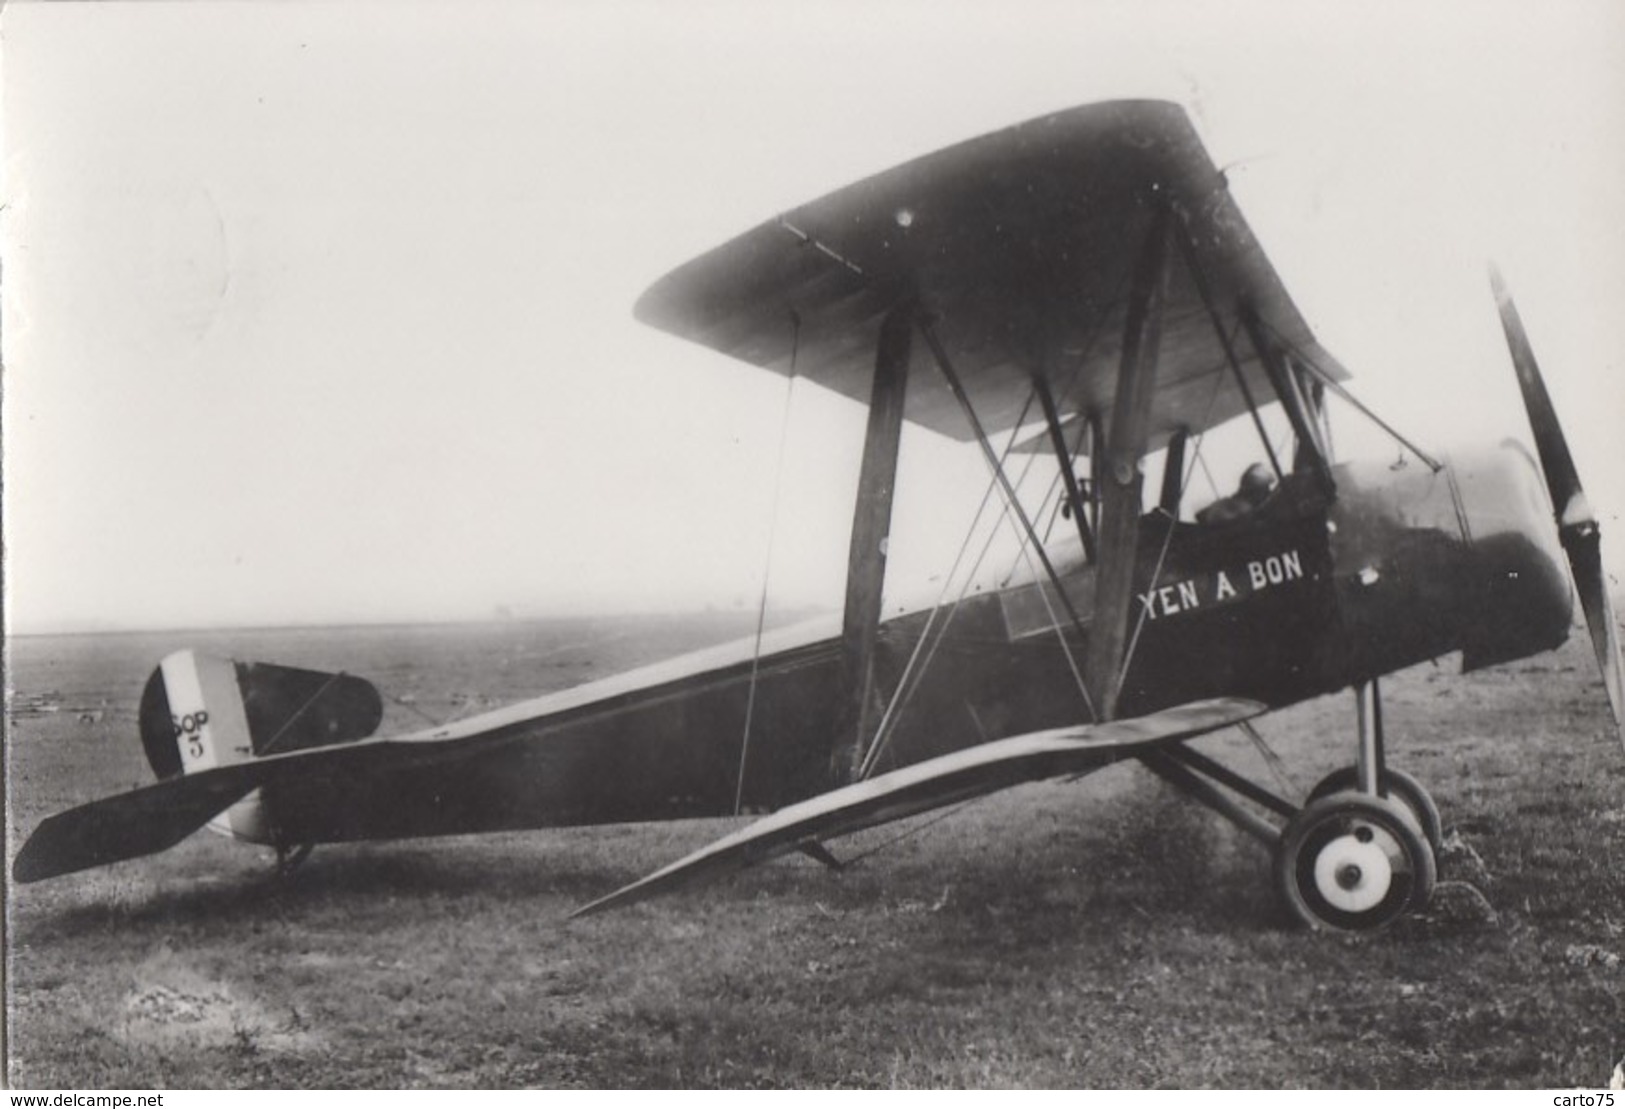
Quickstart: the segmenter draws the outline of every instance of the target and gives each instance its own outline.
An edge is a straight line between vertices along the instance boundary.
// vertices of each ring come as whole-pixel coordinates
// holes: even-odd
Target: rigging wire
[[[1011,518],[1012,505],[1006,500],[959,592],[922,662],[918,662],[955,577],[995,490],[999,487],[1003,466],[1014,449],[1020,430],[1036,398],[1036,389],[1030,392],[1015,421],[978,507],[920,635],[858,771],[859,779],[870,777],[896,725],[896,720],[923,682],[957,612],[967,596],[996,539],[1000,524]],[[1130,275],[1125,270],[1099,316],[1097,324],[1083,344],[1061,395],[1069,395],[1088,364],[1088,357],[1105,332],[1107,323],[1118,304],[1124,303]],[[1076,677],[1077,669],[1065,641],[1065,632],[1048,596],[1040,584],[1040,595]],[[1015,484],[1019,488],[1028,477],[1038,454],[1030,453]],[[1091,716],[1095,713],[1086,688],[1079,677],[1079,687]],[[1047,503],[1061,477],[1058,472],[1043,500]],[[1018,543],[1024,547],[1028,538],[1018,532]],[[1079,430],[1079,447],[1088,424]],[[797,229],[785,225],[793,233],[802,234]]]
[[[1055,395],[1059,398],[1070,397],[1085,369],[1096,345],[1105,334],[1107,323],[1119,307],[1127,307],[1127,292],[1132,273],[1125,269],[1100,315],[1095,327],[1079,350],[1075,364],[1062,389]],[[1090,420],[1082,419],[1071,457],[1065,460],[1057,460],[1058,464],[1075,465],[1085,437],[1089,434]],[[1045,494],[1041,507],[1055,494],[1063,477],[1057,473]],[[1103,449],[1104,444],[1091,441],[1091,454]],[[1011,574],[1013,573],[1019,558],[1012,562]],[[1018,483],[1025,480],[1025,472]],[[1018,539],[1025,541],[1025,537],[1018,535]],[[1091,490],[1091,499],[1095,494]]]
[[[1003,467],[1015,447],[1020,430],[1036,398],[1036,387],[1028,396],[1011,429],[1005,446],[992,467],[989,483],[936,602],[876,732],[875,738],[859,769],[859,779],[870,777],[895,727],[895,717],[901,713],[921,685],[956,613],[965,599],[997,537],[999,525],[1009,520],[1016,507],[1006,493],[998,522],[993,525],[957,597],[917,672],[913,670],[927,637],[995,489],[1002,488]],[[1018,563],[1025,559],[1030,573],[1039,584],[1040,597],[1091,718],[1096,716],[1091,698],[1066,639],[1063,624],[1026,549],[1031,537],[1018,529]],[[1070,394],[1087,364],[1089,354],[1104,333],[1106,323],[1115,307],[1124,301],[1129,276],[1125,272],[1094,329],[1082,347],[1062,395]],[[1017,489],[1024,484],[1036,460],[1037,452],[1030,453],[1013,486]],[[1062,476],[1057,472],[1042,500],[1047,504]],[[1056,590],[1064,602],[1066,596],[1057,583]],[[1008,580],[1014,573],[1014,565],[1003,580]],[[1085,429],[1080,429],[1078,442],[1080,446]]]
[[[1181,220],[1180,228],[1183,234],[1176,236],[1183,252],[1187,270],[1202,297],[1240,388],[1247,402],[1264,447],[1279,480],[1285,477],[1234,352],[1234,331],[1227,334],[1213,300],[1203,271],[1187,229]],[[1193,447],[1193,460],[1187,467],[1181,483],[1181,496],[1188,483],[1194,467],[1200,458],[1208,421],[1218,396],[1218,387],[1223,375],[1215,375],[1214,384],[1202,421],[1203,427]],[[1150,610],[1149,605],[1143,603],[1131,638],[1116,677],[1119,686],[1124,681]],[[1177,516],[1170,516],[1150,581],[1154,585],[1162,570],[1173,532],[1178,522]],[[1202,466],[1211,486],[1214,482],[1211,473],[1203,461]],[[1237,319],[1236,330],[1240,328],[1242,321]]]
[[[982,550],[971,567],[923,663],[915,667],[927,641],[977,529],[997,487],[997,480],[991,478],[946,576],[942,587],[889,702],[876,728],[875,736],[858,772],[860,780],[871,775],[882,749],[889,739],[897,717],[919,687],[958,609],[965,599],[997,532],[997,523],[991,528]],[[1007,458],[1014,445],[1019,428],[1034,400],[1031,392],[1012,430],[1000,460]]]
[[[406,701],[396,696],[386,694],[387,698],[394,704],[409,711],[414,713],[435,727],[443,726],[444,721],[436,718],[421,709],[414,703]]]
[[[791,357],[781,414],[768,537],[766,547],[743,729],[734,803],[734,816],[741,812],[749,745],[757,695],[762,643],[783,480],[783,467],[799,350],[802,318],[792,309],[790,313],[792,328]]]
[[[1223,377],[1215,374],[1213,387],[1201,422],[1204,426],[1197,435],[1191,448],[1193,457],[1187,464],[1181,477],[1180,492],[1182,500],[1198,462],[1202,459],[1202,451],[1208,429],[1207,425],[1218,396]],[[1150,606],[1143,602],[1133,632],[1115,680],[1116,687],[1120,689],[1124,682],[1150,611]],[[1153,588],[1161,573],[1178,521],[1177,514],[1170,514],[1156,561],[1148,582]],[[1206,463],[1202,462],[1203,470],[1207,472]],[[1213,479],[1208,471],[1210,484]],[[1264,448],[1269,449],[1267,440]]]
[[[1287,770],[1283,759],[1272,748],[1257,729],[1251,720],[1243,720],[1237,726],[1249,738],[1285,793],[1297,794],[1297,787]]]
[[[896,834],[842,862],[842,869],[847,868],[929,828],[951,817],[971,805],[986,799],[991,794],[984,794],[963,800],[926,820],[903,830]]]
[[[1197,460],[1200,462],[1201,469],[1210,489],[1212,497],[1218,498],[1223,495],[1205,459],[1198,456]]]
[[[990,552],[998,534],[998,526],[1011,515],[1011,508],[1007,502],[1001,511],[1001,520],[990,528],[981,551],[971,569],[932,646],[906,694],[902,693],[903,683],[899,682],[899,690],[893,700],[899,714],[923,682],[924,676],[946,636],[949,625],[967,596],[981,566]],[[1055,610],[1049,594],[1037,568],[1032,565],[1031,557],[1028,553],[1027,562],[1029,571],[1039,585],[1041,602],[1045,605],[1050,624],[1056,631],[1063,652],[1066,656],[1076,679],[1086,707],[1093,713],[1088,693],[1065,639],[1063,619]],[[873,772],[882,747],[890,735],[881,736],[877,729],[877,741],[861,770],[861,777],[867,777]],[[1030,455],[1017,482],[1018,486],[1025,478],[1037,456]],[[999,487],[998,479],[993,478],[983,499],[984,508],[993,491]],[[966,537],[961,553],[969,544],[970,537],[980,519],[980,508],[977,517]],[[1009,455],[1008,445],[1000,461]],[[916,658],[921,644],[917,643],[915,654]],[[944,596],[951,581],[951,574],[950,581],[944,587]],[[1020,549],[1025,553],[1028,549],[1024,546]],[[887,711],[890,716],[892,709],[890,705]],[[925,637],[922,632],[922,644]],[[1032,398],[1029,394],[1029,405]],[[910,665],[914,662],[911,656]]]
[[[1396,441],[1402,448],[1410,450],[1416,457],[1436,473],[1443,469],[1443,464],[1418,447],[1359,400],[1311,357],[1279,333],[1268,321],[1260,319],[1260,323],[1281,344],[1282,348],[1326,387]]]
[[[1056,611],[1049,594],[1050,583],[1038,575],[1038,568],[1033,565],[1032,558],[1028,553],[1027,560],[1029,571],[1034,575],[1039,597],[1044,605],[1049,621],[1056,631],[1058,642],[1080,693],[1092,719],[1098,721],[1099,719],[1080,669],[1064,634],[1062,619]],[[1061,589],[1057,582],[1055,588],[1058,593]],[[1023,553],[1028,552],[1024,546]]]
[[[259,751],[255,752],[256,757],[262,757],[273,752],[280,740],[299,719],[337,683],[348,675],[341,671],[332,675],[328,679],[317,691],[295,710]]]

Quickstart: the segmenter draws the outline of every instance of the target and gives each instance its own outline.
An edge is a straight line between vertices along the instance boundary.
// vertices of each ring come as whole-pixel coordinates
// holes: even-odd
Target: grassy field
[[[1463,678],[1453,658],[1394,677],[1385,686],[1391,758],[1434,790],[1451,840],[1430,911],[1378,935],[1339,938],[1295,930],[1275,903],[1262,849],[1132,765],[1075,783],[1023,786],[956,812],[837,874],[797,858],[604,917],[566,923],[568,910],[715,837],[732,822],[635,826],[323,848],[289,881],[271,874],[266,852],[203,833],[160,856],[7,892],[8,1081],[19,1087],[1297,1087],[1599,1087],[1625,1047],[1625,769],[1585,647],[1576,639],[1560,653]],[[9,854],[47,812],[150,780],[136,737],[135,706],[148,670],[164,652],[184,646],[363,674],[393,698],[385,727],[467,713],[737,633],[738,622],[718,618],[433,628],[36,638],[15,641],[7,771]],[[1354,706],[1346,694],[1268,717],[1261,728],[1286,761],[1295,795],[1351,755]],[[1270,773],[1245,741],[1221,735],[1201,745],[1267,780]],[[879,829],[835,846],[845,856],[884,845],[898,829]]]

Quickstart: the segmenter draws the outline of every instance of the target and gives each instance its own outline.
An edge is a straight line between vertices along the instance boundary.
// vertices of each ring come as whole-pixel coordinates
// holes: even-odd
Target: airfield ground
[[[1428,914],[1372,936],[1328,937],[1291,928],[1271,894],[1266,855],[1252,842],[1130,765],[1076,783],[1027,786],[973,805],[836,875],[798,858],[602,917],[566,924],[568,910],[711,839],[731,822],[611,827],[320,849],[291,881],[273,877],[266,852],[204,833],[157,857],[7,892],[7,1078],[14,1087],[1076,1087],[1599,1087],[1625,1051],[1625,772],[1581,633],[1561,652],[1463,678],[1453,657],[1394,677],[1385,686],[1391,758],[1434,790],[1453,846],[1441,866],[1444,883]],[[7,771],[9,854],[48,812],[149,780],[134,725],[139,690],[156,658],[179,646],[362,674],[393,698],[386,726],[449,718],[735,634],[740,622],[713,618],[475,626],[15,639]],[[1300,792],[1348,756],[1354,714],[1347,694],[1274,715],[1262,723]],[[1204,746],[1268,775],[1246,742],[1218,736]],[[883,844],[896,830],[876,830],[836,847],[846,856]]]

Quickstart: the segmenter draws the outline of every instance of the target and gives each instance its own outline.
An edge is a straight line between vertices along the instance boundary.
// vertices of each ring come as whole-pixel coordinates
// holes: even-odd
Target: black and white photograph
[[[0,11],[0,305],[6,817],[3,1083],[14,1090],[1559,1090],[1625,1109],[1625,243],[1625,8],[1583,0],[1389,3],[609,0],[334,2],[13,2]]]

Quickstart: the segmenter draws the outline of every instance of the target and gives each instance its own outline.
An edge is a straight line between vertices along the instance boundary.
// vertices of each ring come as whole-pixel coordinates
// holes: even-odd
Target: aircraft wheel
[[[1397,801],[1346,790],[1314,800],[1287,822],[1277,849],[1275,874],[1279,891],[1294,914],[1311,928],[1348,931],[1369,930],[1387,925],[1408,911],[1426,906],[1437,880],[1434,851],[1417,828],[1411,813]]]
[[[1426,789],[1411,775],[1398,769],[1386,768],[1381,774],[1379,784],[1383,796],[1398,801],[1408,811],[1434,851],[1438,851],[1443,842],[1442,819],[1438,807]],[[1310,790],[1306,800],[1306,804],[1338,792],[1358,790],[1358,772],[1356,767],[1348,766],[1332,772]]]

